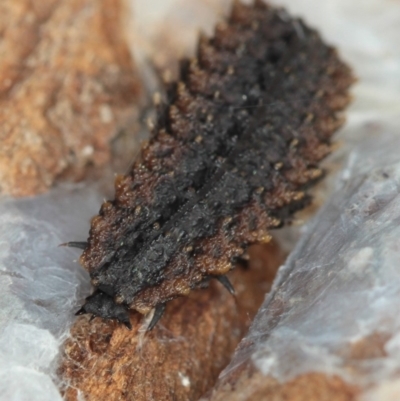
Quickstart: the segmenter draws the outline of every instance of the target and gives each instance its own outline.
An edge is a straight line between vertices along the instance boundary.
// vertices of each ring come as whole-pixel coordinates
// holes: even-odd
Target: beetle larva
[[[232,287],[225,276],[250,243],[269,241],[268,229],[282,226],[295,211],[305,206],[309,200],[306,189],[321,178],[323,172],[317,165],[331,150],[330,137],[343,122],[338,113],[349,103],[348,89],[353,79],[350,70],[339,58],[335,50],[323,43],[317,32],[309,28],[299,19],[292,18],[282,9],[275,9],[257,0],[254,5],[248,6],[236,3],[228,20],[218,25],[213,38],[200,37],[196,59],[182,61],[179,81],[168,86],[166,101],[160,106],[150,142],[142,146],[141,154],[128,174],[116,178],[114,200],[105,202],[92,222],[88,242],[67,244],[85,249],[79,261],[89,271],[95,291],[79,312],[121,321],[130,327],[128,309],[145,314],[156,308],[149,329],[153,327],[161,316],[167,301],[188,294],[191,289],[201,287],[212,278],[217,278],[232,292]]]

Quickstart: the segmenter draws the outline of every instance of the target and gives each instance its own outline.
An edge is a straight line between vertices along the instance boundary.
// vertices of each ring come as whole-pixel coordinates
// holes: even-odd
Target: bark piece
[[[26,0],[3,0],[0,5],[0,30],[2,37],[0,46],[0,193],[18,196],[32,195],[45,191],[61,175],[70,179],[82,178],[90,165],[103,165],[110,159],[109,144],[118,127],[132,108],[139,90],[127,44],[121,27],[122,5],[121,0],[44,0],[39,2]]]
[[[71,338],[66,342],[64,359],[60,370],[62,380],[68,383],[65,394],[67,400],[77,400],[78,389],[84,395],[85,400],[108,401],[123,399],[136,401],[154,399],[159,401],[174,400],[195,400],[214,384],[220,371],[228,362],[231,354],[246,330],[270,286],[276,271],[283,260],[283,255],[276,245],[255,246],[250,249],[251,260],[248,268],[238,268],[229,275],[237,294],[235,299],[217,280],[212,281],[209,288],[205,290],[193,291],[189,297],[176,299],[168,304],[165,314],[154,330],[143,335],[138,333],[140,325],[141,315],[132,313],[131,320],[134,328],[130,331],[120,324],[96,318],[90,323],[88,317],[80,317],[71,330]]]
[[[348,384],[338,376],[331,376],[320,373],[312,373],[301,375],[285,383],[281,383],[277,380],[269,376],[265,376],[251,367],[249,369],[243,370],[235,382],[228,383],[220,388],[209,398],[207,398],[208,401],[356,401],[359,394],[357,387]],[[202,398],[203,401],[207,400]]]

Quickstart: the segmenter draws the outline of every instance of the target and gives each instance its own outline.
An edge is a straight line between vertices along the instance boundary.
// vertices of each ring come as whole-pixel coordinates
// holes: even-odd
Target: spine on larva
[[[166,302],[204,284],[211,278],[220,278],[230,270],[249,244],[270,240],[268,229],[281,226],[298,210],[308,204],[307,188],[321,178],[323,172],[317,165],[331,150],[331,135],[343,124],[339,112],[349,103],[348,88],[353,80],[350,70],[339,58],[335,50],[324,44],[317,32],[309,28],[299,19],[293,19],[284,10],[270,7],[257,0],[254,5],[248,6],[236,2],[228,21],[218,24],[213,38],[200,37],[196,59],[182,61],[179,81],[168,86],[166,101],[158,106],[158,115],[152,137],[142,148],[140,156],[128,174],[115,179],[115,200],[105,202],[92,222],[89,237],[80,261],[89,272],[96,290],[79,312],[120,320],[129,326],[128,308],[144,313],[156,308],[155,320],[159,318]]]

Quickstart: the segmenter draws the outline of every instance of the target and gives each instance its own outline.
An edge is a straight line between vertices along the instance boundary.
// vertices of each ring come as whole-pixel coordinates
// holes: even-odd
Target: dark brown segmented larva
[[[160,106],[152,138],[141,148],[141,155],[128,174],[117,178],[115,200],[104,202],[98,215],[92,221],[88,243],[68,243],[84,249],[80,261],[90,274],[95,291],[77,314],[88,313],[105,318],[117,319],[130,327],[128,309],[133,309],[145,314],[156,308],[150,329],[161,316],[166,302],[204,285],[211,278],[218,278],[228,289],[232,290],[225,276],[250,243],[270,241],[268,229],[282,226],[295,211],[305,206],[309,199],[304,191],[323,175],[318,163],[331,151],[330,138],[343,121],[338,114],[348,103],[348,89],[353,79],[349,69],[338,57],[336,51],[323,43],[319,35],[300,20],[291,18],[283,9],[274,9],[257,0],[251,7],[236,3],[227,22],[217,25],[214,38],[201,37],[196,58],[182,62],[179,81],[168,88],[166,102]]]

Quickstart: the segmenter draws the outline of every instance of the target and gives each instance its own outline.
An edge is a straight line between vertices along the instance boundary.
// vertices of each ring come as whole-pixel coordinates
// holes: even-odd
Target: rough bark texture
[[[0,193],[21,196],[32,195],[45,191],[61,175],[70,179],[82,179],[91,164],[98,166],[108,162],[110,155],[110,140],[129,113],[138,94],[138,88],[128,48],[121,27],[122,5],[120,0],[45,0],[41,1],[21,0],[2,0],[0,5]]]
[[[152,400],[163,401],[196,400],[215,383],[219,373],[228,362],[231,354],[245,332],[271,284],[276,271],[283,260],[283,253],[274,245],[250,247],[250,260],[248,268],[238,268],[229,275],[236,289],[236,298],[232,297],[220,284],[214,281],[208,289],[191,292],[189,297],[177,299],[169,303],[162,320],[151,332],[146,333],[144,337],[138,333],[141,318],[139,314],[132,313],[131,320],[134,324],[131,331],[117,323],[106,322],[101,319],[94,319],[91,323],[86,316],[78,319],[71,331],[71,337],[65,344],[64,358],[60,370],[61,380],[67,384],[66,399],[70,401],[78,399],[78,391],[82,393],[87,401],[105,401],[122,400],[143,401]]]
[[[360,391],[354,386],[348,384],[339,377],[326,375],[322,373],[310,373],[299,376],[285,383],[281,383],[275,379],[264,375],[254,369],[254,367],[244,369],[239,376],[222,386],[218,387],[209,398],[202,398],[201,401],[357,401]]]

